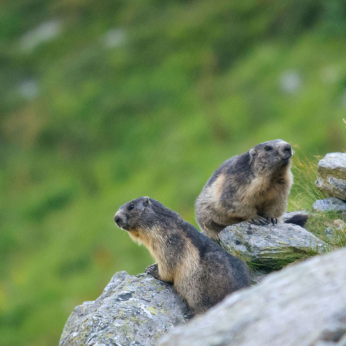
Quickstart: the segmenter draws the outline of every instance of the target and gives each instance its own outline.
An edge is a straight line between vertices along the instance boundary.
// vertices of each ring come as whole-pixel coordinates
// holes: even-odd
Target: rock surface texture
[[[313,208],[317,211],[325,212],[328,211],[338,211],[345,212],[346,214],[346,202],[338,198],[330,197],[332,198],[327,198],[322,200],[318,200],[313,204]]]
[[[160,339],[158,346],[219,346],[224,345],[235,346],[304,346],[333,345],[337,346],[346,345],[346,249],[342,249],[323,256],[319,256],[269,275],[257,286],[234,293],[204,315],[196,318],[185,325],[176,328]]]
[[[158,338],[178,324],[186,321],[189,314],[188,308],[174,291],[173,287],[145,274],[141,274],[137,276],[132,276],[123,271],[115,274],[101,296],[92,302],[85,302],[81,305],[76,307],[70,316],[64,328],[59,345],[64,346],[91,345],[96,346],[107,345],[120,346],[135,345],[140,346],[155,345]]]
[[[303,228],[299,226],[291,224],[280,223],[276,225],[264,226],[257,226],[247,222],[243,222],[225,228],[219,235],[220,243],[223,248],[228,252],[242,259],[247,262],[250,262],[258,266],[272,269],[279,269],[288,264],[309,255],[321,253],[330,249],[330,246]]]
[[[325,192],[332,197],[336,197],[346,201],[346,153],[328,153],[324,159],[320,160],[318,167],[318,178],[316,184],[319,188],[321,190]]]

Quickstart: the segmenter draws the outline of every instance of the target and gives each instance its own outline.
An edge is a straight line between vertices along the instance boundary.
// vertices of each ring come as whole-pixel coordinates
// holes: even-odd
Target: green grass
[[[346,214],[339,212],[316,212],[311,214],[310,219],[307,224],[307,229],[313,233],[318,237],[328,243],[334,248],[338,248],[346,246],[346,229],[342,227],[339,229],[338,225],[334,222],[337,220],[346,221]],[[332,237],[326,236],[325,231],[329,227],[333,228],[333,233]]]
[[[334,222],[336,220],[346,221],[346,217],[345,213],[333,211],[323,212],[315,211],[312,207],[313,203],[317,200],[328,198],[329,196],[322,191],[318,189],[314,182],[317,180],[318,161],[324,157],[316,156],[311,159],[301,155],[301,151],[297,148],[297,154],[293,158],[293,165],[292,170],[295,182],[291,191],[288,209],[289,211],[300,210],[305,210],[310,214],[307,222],[305,228],[330,245],[334,248],[338,248],[346,245],[346,229],[340,228],[340,230]],[[334,229],[333,236],[334,234],[335,238],[326,236],[325,231],[329,227]]]
[[[116,270],[125,270],[132,274],[141,273],[152,260],[147,250],[134,244],[125,233],[115,227],[112,216],[123,203],[143,195],[149,195],[181,214],[183,218],[195,225],[194,201],[212,172],[225,160],[267,140],[280,138],[299,146],[294,161],[295,184],[290,197],[289,210],[311,209],[313,201],[322,197],[314,186],[315,168],[299,167],[296,158],[346,150],[346,140],[344,122],[346,75],[345,4],[335,0],[302,1],[291,0],[259,2],[215,0],[212,6],[208,0],[190,1],[74,1],[12,0],[1,4],[0,19],[0,160],[0,346],[57,344],[64,324],[74,307],[84,301],[97,298]],[[22,51],[20,44],[22,37],[41,23],[52,19],[63,21],[61,35],[28,51]],[[120,46],[109,49],[104,44],[104,35],[113,28],[124,29],[125,39]],[[288,71],[294,71],[300,78],[300,86],[292,93],[283,92],[281,78]],[[19,92],[21,83],[27,79],[36,81],[39,92],[35,98],[27,99]],[[318,215],[309,219],[308,228],[320,235],[332,221],[332,216],[319,220]]]

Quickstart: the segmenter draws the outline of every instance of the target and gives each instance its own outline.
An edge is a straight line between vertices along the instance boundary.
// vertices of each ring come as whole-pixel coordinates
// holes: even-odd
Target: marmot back
[[[218,245],[201,233],[193,226],[181,218],[178,214],[167,208],[157,201],[147,197],[141,197],[126,204],[119,208],[114,218],[117,225],[127,231],[132,239],[145,245],[157,262],[157,266],[151,266],[150,273],[160,280],[173,283],[176,290],[187,302],[195,314],[202,313],[220,301],[228,294],[234,291],[250,285],[250,276],[247,266],[239,259],[227,253]]]
[[[288,197],[293,181],[291,170],[291,157],[293,152],[290,144],[279,139],[259,144],[245,153],[231,158],[222,164],[213,174],[204,187],[196,202],[196,218],[199,225],[207,236],[216,240],[219,232],[229,225],[244,221],[259,224],[277,223],[287,208]],[[306,217],[302,216],[300,220],[287,220],[288,223],[293,222],[302,225],[306,222]]]

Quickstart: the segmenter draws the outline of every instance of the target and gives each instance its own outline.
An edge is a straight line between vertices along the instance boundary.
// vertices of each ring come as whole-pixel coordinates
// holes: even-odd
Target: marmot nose
[[[287,143],[288,144],[285,144],[283,148],[283,152],[285,156],[285,158],[288,158],[292,156],[292,150],[291,145]]]
[[[125,222],[119,215],[115,214],[114,219],[115,223],[119,226],[117,227],[123,227],[125,224]]]

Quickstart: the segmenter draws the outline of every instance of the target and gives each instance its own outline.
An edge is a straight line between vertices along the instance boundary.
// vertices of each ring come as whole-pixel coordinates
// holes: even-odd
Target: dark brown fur
[[[141,197],[122,206],[115,215],[114,219],[118,226],[126,230],[132,239],[141,244],[142,243],[147,247],[158,264],[149,267],[149,272],[160,280],[173,283],[176,290],[186,301],[195,314],[203,313],[212,306],[219,302],[228,294],[239,289],[250,285],[250,278],[248,269],[242,261],[226,252],[218,245],[202,234],[193,226],[181,218],[178,214],[167,208],[157,201],[146,197]]]

